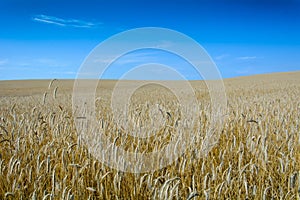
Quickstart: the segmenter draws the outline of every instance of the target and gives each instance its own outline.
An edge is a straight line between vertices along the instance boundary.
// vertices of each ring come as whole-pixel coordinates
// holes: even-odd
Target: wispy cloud
[[[52,69],[50,68],[66,67],[71,66],[70,62],[64,60],[41,57],[39,58],[30,58],[27,57],[23,58],[15,58],[11,60],[8,63],[8,60],[3,60],[2,62],[0,58],[0,66],[3,65],[1,66],[8,65],[6,66],[10,68],[13,67],[17,67],[21,69],[38,68],[42,68],[40,67]]]
[[[133,53],[126,54],[120,57],[116,55],[114,56],[107,56],[107,59],[103,59],[97,58],[93,61],[96,63],[104,63],[108,64],[109,63],[114,62],[115,65],[134,64],[138,64],[141,63],[141,64],[150,62],[156,59],[157,60],[159,55],[158,54],[157,52],[131,52]]]
[[[164,40],[165,41],[161,41],[160,44],[157,45],[156,48],[169,48],[174,45],[172,41],[168,41]]]
[[[32,20],[35,21],[43,23],[51,24],[59,26],[63,26],[67,27],[67,26],[71,27],[82,28],[92,28],[99,27],[102,23],[89,22],[81,20],[75,19],[65,19],[52,16],[44,15],[37,15],[33,17]]]
[[[256,56],[244,56],[242,57],[237,57],[238,60],[251,60],[259,58]]]
[[[223,55],[216,56],[215,59],[217,60],[221,60],[229,56],[229,54],[221,54]]]
[[[117,64],[124,65],[122,64],[139,63],[146,63],[150,62],[154,60],[157,60],[158,56],[159,56],[157,52],[133,52],[135,53],[128,54],[121,58],[117,60]]]

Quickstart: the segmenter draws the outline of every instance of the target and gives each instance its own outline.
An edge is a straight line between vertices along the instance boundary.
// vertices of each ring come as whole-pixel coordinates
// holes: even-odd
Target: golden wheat
[[[199,156],[204,136],[208,131],[210,104],[208,91],[202,82],[192,82],[201,112],[193,131],[193,144],[174,163],[159,170],[138,174],[120,172],[109,168],[91,155],[76,130],[72,113],[71,94],[59,85],[53,91],[53,98],[46,98],[55,80],[45,87],[46,92],[27,96],[19,96],[9,95],[1,97],[0,120],[0,199],[164,199],[299,199],[300,187],[300,129],[299,125],[300,113],[300,73],[291,77],[286,75],[282,78],[275,76],[267,79],[262,77],[225,80],[229,108],[226,120],[220,129],[221,133],[219,141],[205,157]],[[180,113],[178,109],[178,102],[170,92],[165,89],[151,86],[138,90],[132,98],[129,112],[132,122],[132,129],[145,123],[153,123],[149,118],[150,106],[159,106],[162,116],[158,116],[164,126],[156,130],[156,134],[147,138],[137,139],[115,124],[110,106],[111,88],[105,88],[99,91],[96,103],[99,125],[111,143],[128,151],[145,153],[164,148],[175,135],[180,123]]]

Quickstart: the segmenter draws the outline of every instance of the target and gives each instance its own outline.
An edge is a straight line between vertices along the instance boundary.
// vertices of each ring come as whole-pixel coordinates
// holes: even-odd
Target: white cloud
[[[37,68],[43,67],[47,68],[56,67],[66,67],[70,66],[70,63],[63,61],[50,58],[46,58],[42,57],[40,58],[26,58],[16,59],[9,62],[9,64],[10,66],[19,67],[23,69],[27,68],[34,68],[39,67]],[[0,66],[1,64],[1,59],[0,61]]]
[[[172,47],[174,44],[172,41],[161,41],[160,44],[157,45],[156,48],[162,48],[163,49]]]
[[[59,23],[54,21],[38,18],[36,17],[32,19],[35,21],[37,21],[45,23],[58,25],[61,26],[65,26],[65,24]]]
[[[259,58],[255,56],[245,56],[243,57],[239,57],[236,59],[241,60],[251,60]]]
[[[33,17],[32,20],[35,21],[43,23],[52,24],[60,26],[65,26],[81,28],[92,28],[97,27],[103,23],[98,23],[83,21],[84,20],[70,19],[65,19],[52,16],[44,15],[37,15]]]
[[[95,61],[92,62],[97,63],[103,63],[108,64],[112,62],[113,60],[113,58],[109,59],[110,58],[106,59],[97,59],[99,58],[93,60]]]
[[[228,54],[221,54],[223,55],[216,56],[215,59],[216,60],[221,60],[229,56]]]
[[[152,61],[153,60],[157,59],[157,52],[131,52],[131,53],[123,55],[106,56],[106,59],[103,59],[97,58],[92,62],[99,63],[103,63],[108,64],[112,62],[115,64],[121,65],[128,64],[147,63]]]

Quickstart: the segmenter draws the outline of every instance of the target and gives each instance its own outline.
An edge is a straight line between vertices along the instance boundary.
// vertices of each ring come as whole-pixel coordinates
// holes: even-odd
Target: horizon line
[[[0,79],[0,81],[36,81],[51,80],[55,79],[60,80],[93,80],[112,81],[120,81],[118,80],[127,81],[204,81],[219,80],[223,80],[239,78],[246,77],[251,77],[263,75],[268,75],[292,73],[300,73],[300,70],[296,70],[294,71],[289,71],[275,72],[271,72],[261,73],[249,75],[241,75],[230,77],[219,79],[176,79],[115,79],[111,78],[99,79],[88,79],[70,78],[37,78],[11,79]]]

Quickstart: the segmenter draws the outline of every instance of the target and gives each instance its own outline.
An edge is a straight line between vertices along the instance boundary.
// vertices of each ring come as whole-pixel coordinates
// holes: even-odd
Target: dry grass
[[[198,124],[193,131],[195,137],[193,146],[174,163],[160,170],[141,174],[122,173],[109,168],[95,159],[89,152],[77,135],[72,115],[71,96],[72,81],[54,81],[49,87],[49,81],[25,82],[0,82],[0,160],[0,199],[198,199],[299,199],[300,189],[300,86],[300,72],[230,79],[225,81],[229,105],[228,117],[220,129],[222,133],[218,143],[207,156],[198,158],[201,141],[207,130],[209,110],[209,96],[202,82],[192,82],[201,109]],[[156,136],[141,140],[131,137],[115,125],[112,120],[109,98],[114,81],[107,81],[102,84],[98,91],[99,98],[96,103],[103,129],[111,141],[129,151],[145,152],[163,148],[176,132],[175,122],[179,117],[177,101],[171,93],[162,88],[146,87],[138,90],[132,98],[131,114],[140,113],[140,123],[152,121],[143,114],[147,112],[145,100],[151,105],[158,104],[164,107],[164,127],[158,131]]]

